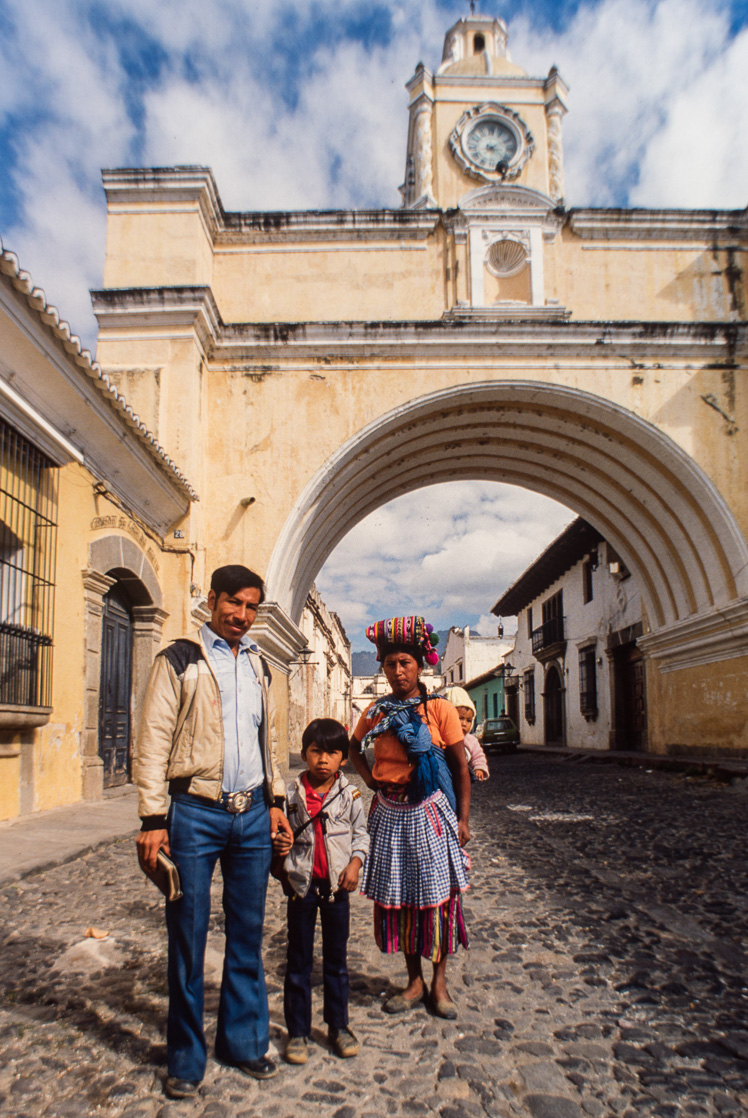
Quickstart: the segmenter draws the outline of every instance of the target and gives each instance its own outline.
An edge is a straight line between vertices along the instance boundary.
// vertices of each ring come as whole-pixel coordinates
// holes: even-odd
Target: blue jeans
[[[340,1029],[348,1025],[349,980],[347,966],[347,945],[349,933],[349,894],[343,889],[334,894],[334,899],[327,899],[329,886],[314,879],[311,887],[305,898],[289,897],[287,910],[288,932],[287,967],[284,988],[284,1014],[289,1035],[309,1037],[311,1030],[311,978],[316,918],[319,909],[322,934],[324,1020],[329,1026]]]
[[[260,788],[249,811],[236,815],[184,793],[173,797],[168,823],[171,855],[178,866],[184,897],[166,905],[169,1000],[167,1032],[168,1075],[198,1083],[204,1076],[208,1052],[203,1027],[203,966],[210,912],[210,888],[216,861],[220,859],[223,878],[223,905],[225,916],[225,951],[216,1036],[216,1056],[231,1065],[264,1056],[269,1042],[269,1015],[261,951],[265,901],[271,855],[269,811]]]

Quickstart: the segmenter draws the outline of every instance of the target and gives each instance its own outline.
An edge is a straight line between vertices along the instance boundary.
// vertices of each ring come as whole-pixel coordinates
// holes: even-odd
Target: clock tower
[[[506,24],[501,20],[473,14],[456,22],[446,34],[442,62],[435,74],[420,63],[407,87],[411,98],[405,181],[400,190],[406,210],[441,209],[452,231],[455,262],[452,277],[456,281],[460,257],[464,257],[469,279],[466,288],[454,287],[453,307],[501,313],[563,314],[563,309],[545,302],[544,245],[553,244],[560,228],[559,208],[563,205],[563,166],[560,125],[566,110],[567,89],[555,66],[545,78],[533,78],[512,61],[508,50]]]

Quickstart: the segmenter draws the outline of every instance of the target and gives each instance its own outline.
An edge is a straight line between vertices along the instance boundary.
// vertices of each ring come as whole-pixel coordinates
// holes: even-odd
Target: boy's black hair
[[[257,573],[242,565],[236,564],[230,564],[219,568],[214,571],[211,578],[210,589],[215,592],[217,598],[223,593],[232,596],[245,588],[257,588],[260,592],[260,603],[265,601],[265,590],[263,580]]]
[[[314,743],[323,752],[328,753],[341,752],[344,759],[348,757],[349,741],[348,733],[343,725],[331,718],[317,718],[312,721],[303,732],[301,754],[303,758],[308,747]]]

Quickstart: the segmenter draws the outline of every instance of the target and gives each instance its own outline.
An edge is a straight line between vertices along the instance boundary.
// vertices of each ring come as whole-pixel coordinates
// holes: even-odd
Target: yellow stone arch
[[[347,441],[317,472],[298,499],[279,536],[270,561],[267,580],[270,594],[296,622],[312,581],[334,547],[352,527],[372,510],[409,491],[447,480],[494,480],[518,485],[558,500],[586,518],[612,543],[636,577],[650,623],[649,652],[679,666],[689,642],[681,627],[696,625],[703,659],[705,630],[712,632],[710,659],[736,655],[736,634],[748,611],[748,546],[730,509],[700,466],[667,435],[623,407],[588,392],[547,383],[515,381],[459,385],[429,394],[383,414]]]

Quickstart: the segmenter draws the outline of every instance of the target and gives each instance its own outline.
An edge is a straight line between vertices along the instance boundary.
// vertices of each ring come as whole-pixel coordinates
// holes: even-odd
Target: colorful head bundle
[[[429,665],[433,666],[438,663],[438,653],[433,649],[439,639],[438,634],[433,631],[433,626],[426,624],[424,618],[419,616],[401,616],[380,621],[366,629],[366,637],[376,645],[378,660],[383,659],[385,649],[389,646],[411,647],[421,655]]]

